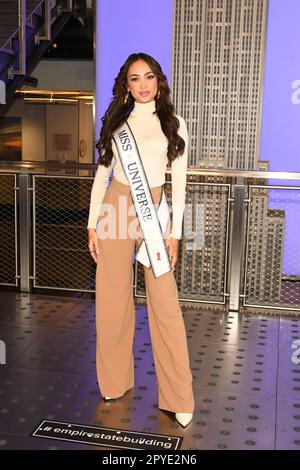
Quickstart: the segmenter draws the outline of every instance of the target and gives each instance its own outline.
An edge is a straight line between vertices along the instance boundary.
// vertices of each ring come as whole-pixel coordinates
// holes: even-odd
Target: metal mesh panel
[[[179,246],[179,255],[175,271],[175,276],[180,300],[188,302],[208,302],[225,303],[224,297],[226,277],[228,236],[227,238],[229,185],[220,185],[212,183],[194,183],[190,182],[187,184],[186,205],[184,217],[184,225],[183,238]],[[143,273],[143,267],[137,262],[136,285],[136,296],[145,296],[145,287]],[[165,191],[170,208],[171,206],[171,186],[168,182],[165,186]]]
[[[34,286],[61,289],[88,291],[94,289],[95,265],[89,254],[87,243],[87,225],[90,196],[93,178],[68,177],[34,176],[34,223],[33,227],[34,245]]]
[[[0,176],[0,284],[5,285],[17,285],[16,258],[16,199],[15,197],[16,175],[2,174]]]
[[[245,278],[245,305],[281,307],[285,309],[300,309],[300,252],[298,235],[300,208],[300,188],[288,189],[267,187],[263,188],[252,186],[250,190],[250,203],[248,217]]]

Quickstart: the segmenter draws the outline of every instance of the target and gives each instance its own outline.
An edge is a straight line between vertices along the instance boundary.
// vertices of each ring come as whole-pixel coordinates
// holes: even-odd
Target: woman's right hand
[[[90,253],[95,262],[96,264],[98,259],[99,254],[99,250],[97,234],[95,229],[88,229],[88,245]]]

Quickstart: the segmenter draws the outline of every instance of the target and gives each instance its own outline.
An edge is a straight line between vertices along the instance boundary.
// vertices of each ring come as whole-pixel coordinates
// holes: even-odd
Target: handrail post
[[[19,69],[15,70],[13,67],[9,68],[8,73],[8,78],[13,79],[15,75],[26,75],[26,0],[18,0],[18,13],[19,35]]]

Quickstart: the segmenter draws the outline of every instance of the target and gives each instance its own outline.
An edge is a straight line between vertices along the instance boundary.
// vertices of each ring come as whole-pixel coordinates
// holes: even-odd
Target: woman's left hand
[[[169,255],[170,262],[172,271],[174,271],[178,256],[179,243],[179,239],[178,239],[170,237],[166,239],[166,244]]]

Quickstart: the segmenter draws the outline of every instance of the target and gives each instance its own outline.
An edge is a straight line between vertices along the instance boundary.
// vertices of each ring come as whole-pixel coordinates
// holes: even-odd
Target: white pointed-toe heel
[[[191,421],[193,417],[193,414],[191,413],[175,413],[175,417],[178,422],[181,426],[186,427]]]
[[[104,396],[103,398],[105,401],[116,400],[116,399],[124,397],[123,396],[122,394],[121,396],[115,397]]]
[[[123,394],[116,397],[104,396],[103,397],[104,400],[106,401],[115,400],[121,398],[123,398],[125,394],[126,394],[128,390],[127,391],[123,393]]]

